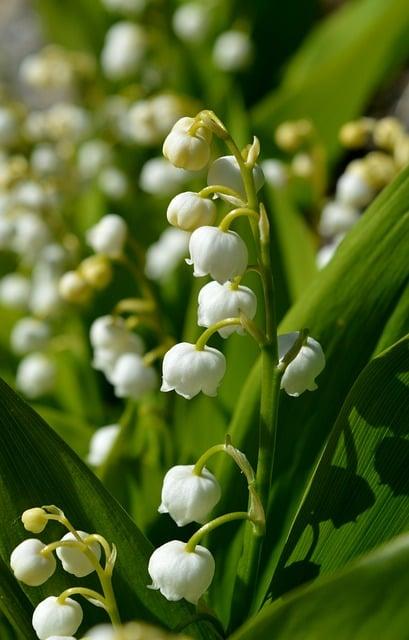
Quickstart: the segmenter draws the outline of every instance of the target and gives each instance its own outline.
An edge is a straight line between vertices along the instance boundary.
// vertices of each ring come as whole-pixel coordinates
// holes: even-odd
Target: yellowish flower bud
[[[363,147],[368,143],[370,135],[374,127],[374,120],[369,118],[361,118],[361,119],[347,123],[341,128],[339,136],[340,141],[343,146],[353,149]]]
[[[373,135],[376,146],[386,150],[393,150],[399,140],[404,134],[404,130],[402,124],[396,118],[390,117],[385,117],[376,122]]]
[[[283,122],[276,130],[275,135],[275,139],[278,146],[285,151],[289,152],[293,152],[297,150],[312,137],[314,130],[313,124],[309,120],[303,119],[305,120]]]
[[[41,508],[32,508],[23,512],[21,519],[25,529],[33,533],[41,533],[45,528],[47,524],[48,520],[46,512]]]
[[[59,292],[61,297],[68,302],[75,304],[82,304],[88,302],[92,293],[92,289],[82,275],[76,271],[67,271],[61,278],[59,284]]]
[[[368,154],[365,159],[365,163],[367,171],[367,175],[369,183],[375,189],[379,190],[386,186],[394,177],[396,174],[396,166],[392,157],[384,152],[375,151]]]
[[[111,282],[113,273],[111,263],[105,256],[99,255],[87,257],[81,264],[78,269],[80,274],[90,286],[96,289],[103,289]]]

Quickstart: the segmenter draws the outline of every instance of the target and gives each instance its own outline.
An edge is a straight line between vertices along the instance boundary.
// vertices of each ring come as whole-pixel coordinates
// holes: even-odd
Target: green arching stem
[[[47,519],[57,521],[68,529],[73,535],[76,541],[86,548],[82,551],[94,568],[96,572],[102,588],[104,596],[104,605],[114,627],[120,626],[121,622],[115,596],[112,586],[111,575],[106,573],[100,564],[93,551],[86,546],[84,541],[63,513],[59,514],[47,514]],[[99,593],[97,597],[101,598],[102,597]]]
[[[205,198],[213,194],[220,194],[228,196],[235,198],[240,201],[242,201],[242,197],[239,193],[228,187],[221,185],[209,185],[198,192],[198,196]]]
[[[207,461],[216,453],[223,452],[227,453],[226,444],[218,444],[220,445],[215,445],[207,450],[206,452],[202,454],[194,466],[193,470],[193,474],[200,476]]]
[[[234,325],[242,325],[242,320],[238,317],[231,317],[220,321],[212,325],[207,329],[203,332],[196,342],[196,349],[200,351],[204,349],[210,337],[220,329]]]
[[[255,211],[249,208],[245,207],[241,207],[231,211],[227,214],[225,216],[219,225],[219,229],[226,232],[228,231],[230,226],[235,219],[239,217],[246,217],[250,219],[254,219],[258,221],[260,215]]]
[[[233,512],[231,513],[225,514],[207,523],[201,527],[198,531],[193,534],[186,544],[185,548],[187,552],[194,552],[196,545],[200,542],[203,537],[215,529],[222,525],[233,521],[242,519],[246,520],[250,518],[248,512]]]
[[[74,587],[67,589],[60,594],[57,599],[60,604],[64,604],[66,599],[73,595],[80,595],[86,598],[91,598],[99,602],[106,608],[108,604],[103,596],[97,592],[91,589],[80,587]]]

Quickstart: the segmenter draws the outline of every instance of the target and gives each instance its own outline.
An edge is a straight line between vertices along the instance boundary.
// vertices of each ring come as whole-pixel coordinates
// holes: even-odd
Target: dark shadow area
[[[382,440],[376,450],[374,460],[375,468],[380,478],[380,484],[389,486],[394,496],[409,495],[409,441],[401,437],[387,437]]]

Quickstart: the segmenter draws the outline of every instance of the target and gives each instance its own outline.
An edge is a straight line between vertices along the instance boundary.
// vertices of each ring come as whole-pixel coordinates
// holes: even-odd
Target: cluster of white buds
[[[162,142],[164,138],[178,119],[183,115],[186,101],[181,99],[178,95],[164,93],[156,95],[150,98],[139,100],[131,104],[126,114],[124,126],[126,132],[130,139],[143,146],[152,146]]]
[[[145,192],[155,196],[168,196],[176,192],[186,181],[190,176],[189,172],[174,166],[164,158],[159,157],[155,157],[146,161],[142,167],[139,177],[139,186]]]
[[[186,192],[175,196],[168,206],[167,217],[171,224],[184,230],[192,232],[189,240],[189,257],[185,261],[193,267],[193,276],[198,277],[209,276],[213,279],[201,289],[198,301],[198,324],[208,329],[195,344],[183,342],[172,347],[164,356],[162,391],[173,391],[190,400],[200,392],[210,396],[216,395],[218,387],[225,373],[226,363],[224,355],[217,349],[207,346],[207,339],[217,331],[224,339],[233,333],[243,334],[247,331],[254,336],[258,333],[253,321],[257,308],[257,300],[253,291],[240,283],[248,268],[248,252],[246,244],[240,235],[229,228],[236,217],[243,216],[259,220],[259,213],[249,208],[247,189],[243,175],[243,164],[252,182],[255,194],[263,186],[264,178],[261,168],[256,164],[259,148],[257,139],[246,149],[241,159],[235,156],[222,156],[214,161],[208,171],[208,186],[199,192]],[[228,135],[222,124],[208,112],[200,112],[196,118],[183,118],[175,126],[163,144],[164,153],[177,165],[192,168],[203,168],[210,156],[210,132],[214,132],[225,140]],[[297,395],[314,387],[299,375],[295,362],[307,360],[302,349],[286,372],[282,387],[291,395]],[[212,196],[223,199],[235,208],[226,214],[218,226],[213,226],[217,216],[217,209]],[[311,358],[304,366],[313,377],[322,369]]]
[[[382,189],[395,177],[401,168],[409,163],[409,137],[400,122],[396,118],[387,117],[379,120],[364,118],[347,123],[340,129],[340,141],[348,149],[360,149],[371,146],[376,148],[364,156],[349,163],[336,183],[335,199],[327,203],[322,210],[319,226],[319,232],[326,242],[316,255],[319,268],[325,266],[331,259],[342,239],[360,218],[362,212]]]
[[[24,124],[25,134],[29,140],[36,142],[38,141],[51,140],[60,143],[64,141],[73,143],[78,142],[84,138],[89,134],[90,126],[90,114],[83,108],[77,105],[67,102],[59,102],[54,104],[46,110],[29,112]]]
[[[31,508],[23,513],[21,519],[25,529],[36,534],[43,532],[50,520],[57,521],[69,530],[61,539],[47,544],[36,538],[25,539],[11,552],[10,565],[16,579],[31,587],[43,585],[55,572],[57,567],[54,551],[64,571],[80,579],[96,571],[100,579],[103,573],[105,582],[101,582],[104,595],[87,588],[75,587],[66,590],[58,596],[49,596],[40,602],[35,608],[32,619],[33,628],[39,640],[50,640],[54,638],[72,638],[82,623],[83,613],[81,605],[70,596],[80,595],[96,606],[101,606],[112,616],[117,614],[117,609],[112,590],[107,591],[104,586],[111,579],[116,557],[116,551],[100,534],[89,534],[83,531],[75,530],[62,511],[53,506]],[[105,555],[105,568],[100,564],[102,549]]]
[[[101,370],[114,387],[116,396],[137,399],[156,388],[158,383],[156,369],[145,361],[143,356],[144,346],[140,337],[128,330],[125,321],[121,318],[107,315],[96,319],[91,327],[90,334],[91,343],[94,349],[94,356],[93,365],[97,370]]]

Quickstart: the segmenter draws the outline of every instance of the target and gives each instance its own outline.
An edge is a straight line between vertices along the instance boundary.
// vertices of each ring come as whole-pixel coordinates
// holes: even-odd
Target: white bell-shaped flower
[[[216,206],[213,201],[207,198],[203,198],[194,192],[185,192],[179,194],[173,198],[169,204],[167,211],[167,216],[168,222],[174,226],[178,227],[187,231],[192,231],[201,226],[212,225],[215,220],[217,211]]]
[[[39,586],[46,582],[53,574],[56,568],[56,562],[52,553],[44,555],[40,553],[46,546],[39,540],[35,538],[29,538],[20,543],[13,551],[10,557],[10,565],[16,579],[30,586]]]
[[[126,21],[115,22],[106,33],[105,40],[101,56],[101,62],[105,75],[112,80],[120,80],[126,78],[138,70],[142,61],[146,48],[146,35],[143,29],[136,24]]]
[[[111,624],[100,624],[87,631],[85,638],[82,640],[118,640],[118,633]]]
[[[49,240],[49,228],[37,214],[29,212],[21,213],[16,219],[15,224],[15,232],[13,240],[13,249],[20,255],[30,260],[46,245]]]
[[[75,547],[64,546],[57,548],[56,553],[62,564],[63,568],[65,571],[78,577],[85,577],[95,570],[94,566],[84,553],[80,549]],[[100,545],[95,541],[89,548],[95,556],[99,562],[101,551]],[[76,539],[73,533],[69,532],[62,537],[61,541],[74,541]],[[83,540],[89,536],[88,533],[81,531],[77,531],[77,533]]]
[[[56,375],[56,368],[52,360],[44,354],[39,352],[33,352],[22,359],[19,364],[16,375],[16,387],[28,397],[34,399],[51,391],[54,387]]]
[[[207,36],[209,28],[209,13],[207,8],[198,2],[187,2],[176,9],[172,18],[172,26],[175,33],[181,40],[193,44],[202,42]]]
[[[30,294],[30,280],[18,273],[9,273],[0,280],[0,304],[14,309],[25,310],[28,305]]]
[[[95,319],[90,328],[90,342],[95,349],[100,348],[113,349],[120,348],[126,340],[129,333],[123,318],[110,315],[105,315]]]
[[[189,237],[189,233],[177,228],[167,228],[159,237],[158,241],[152,244],[147,250],[146,255],[145,273],[150,279],[158,281],[164,281],[174,270],[188,253]]]
[[[205,346],[203,350],[198,350],[195,344],[183,342],[173,346],[165,355],[163,362],[163,379],[161,390],[165,392],[175,390],[178,394],[187,399],[191,399],[201,391],[206,395],[211,396],[217,395],[217,389],[225,373],[226,363],[224,355],[215,348]]]
[[[119,216],[115,214],[109,214],[102,217],[98,223],[87,231],[86,238],[88,243],[94,251],[111,257],[117,257],[122,254],[127,235],[127,226],[125,221]]]
[[[235,191],[244,201],[246,197],[245,189],[238,163],[235,157],[231,156],[223,156],[215,160],[210,167],[208,172],[207,181],[207,185],[221,185],[229,188]],[[260,190],[264,183],[264,175],[260,165],[255,165],[253,169],[253,174],[256,191]],[[223,199],[229,200],[229,196],[220,195]]]
[[[110,146],[104,140],[98,139],[94,139],[85,142],[81,145],[78,151],[77,161],[79,173],[82,178],[87,179],[95,177],[110,160],[111,152]]]
[[[64,307],[64,302],[59,293],[59,280],[52,278],[34,277],[29,302],[30,311],[34,314],[46,318],[59,315]]]
[[[192,117],[183,117],[177,121],[163,143],[163,154],[174,166],[188,170],[195,171],[201,170],[208,164],[210,157],[210,143],[212,136],[211,131],[203,127],[199,127],[193,134],[188,133],[195,121]]]
[[[10,341],[12,349],[16,354],[21,355],[27,354],[31,351],[41,349],[46,345],[50,337],[50,328],[48,324],[38,319],[30,317],[26,317],[19,320],[13,327],[10,337]]]
[[[102,192],[109,198],[113,200],[121,200],[126,194],[128,190],[128,180],[126,174],[115,166],[111,166],[103,169],[99,175],[98,180],[98,184]]]
[[[133,354],[140,355],[143,351],[143,343],[139,336],[132,333],[128,332],[122,342],[111,348],[99,348],[95,349],[92,364],[93,368],[103,372],[110,382],[116,364],[120,357],[126,354]]]
[[[215,565],[212,553],[198,544],[193,552],[186,551],[186,543],[174,539],[155,550],[149,560],[148,571],[152,581],[150,588],[160,591],[164,597],[171,601],[177,601],[183,598],[195,605],[210,585],[214,575]]]
[[[71,598],[67,598],[62,602],[59,601],[58,597],[50,596],[38,604],[34,611],[32,619],[32,624],[39,640],[48,640],[52,635],[61,636],[71,636],[78,630],[83,618],[83,612],[80,604]]]
[[[157,386],[158,382],[156,371],[153,367],[145,365],[142,357],[137,354],[127,353],[119,357],[110,376],[110,382],[115,386],[115,396],[120,397],[139,399],[144,394],[154,390]]]
[[[288,365],[285,370],[281,380],[281,387],[288,395],[297,397],[307,390],[312,391],[318,389],[315,379],[325,367],[325,356],[321,346],[313,337],[308,337],[305,343],[296,356]],[[278,336],[278,344],[279,358],[280,362],[290,350],[299,336],[299,332],[292,332]]]
[[[339,202],[335,200],[327,203],[322,211],[319,226],[319,231],[322,236],[329,237],[347,233],[356,223],[359,219],[360,215],[359,210],[342,202]]]
[[[190,176],[189,172],[176,167],[163,157],[155,157],[146,161],[141,170],[139,178],[139,185],[143,191],[156,196],[168,196],[178,191]]]
[[[248,35],[241,31],[232,29],[219,35],[215,42],[213,50],[213,63],[220,69],[227,72],[233,72],[241,70],[246,67],[251,61],[253,54],[253,45]]]
[[[230,230],[224,231],[217,227],[209,226],[198,227],[192,234],[189,243],[190,258],[186,260],[187,264],[193,265],[194,270],[192,274],[196,277],[204,276],[209,274],[213,279],[221,283],[234,279],[234,277],[243,275],[247,267],[248,261],[248,251],[245,243],[239,235],[235,232]]]
[[[164,478],[161,496],[161,505],[158,509],[159,513],[169,513],[178,526],[183,526],[192,522],[203,524],[207,520],[210,513],[221,497],[221,488],[215,476],[204,467],[199,475],[194,473],[194,465],[178,465],[169,469]]]
[[[374,197],[375,193],[373,189],[359,172],[350,170],[341,175],[337,182],[336,189],[336,199],[341,202],[352,207],[361,208],[366,207]]]
[[[120,424],[114,424],[112,425],[107,425],[100,428],[93,434],[89,444],[89,451],[87,457],[87,462],[93,466],[101,466],[107,458],[117,438],[120,431]]]
[[[73,637],[75,636],[69,636],[63,635],[65,636],[57,635],[59,636],[53,635],[46,639],[49,640],[77,640]]]
[[[243,313],[248,319],[253,319],[256,313],[257,307],[257,298],[253,291],[248,287],[241,285],[237,286],[228,281],[223,284],[214,281],[208,283],[200,290],[198,298],[198,325],[204,327],[208,327],[222,320],[233,317],[238,317]],[[245,331],[240,325],[233,325],[219,329],[218,333],[225,339],[234,332],[244,335]]]

